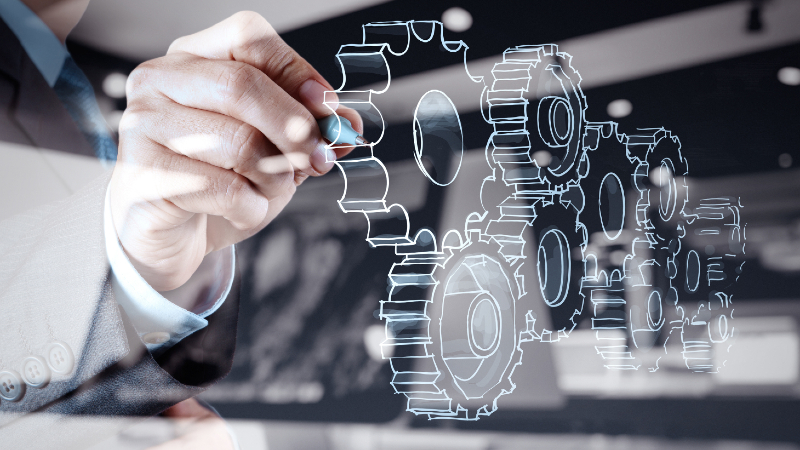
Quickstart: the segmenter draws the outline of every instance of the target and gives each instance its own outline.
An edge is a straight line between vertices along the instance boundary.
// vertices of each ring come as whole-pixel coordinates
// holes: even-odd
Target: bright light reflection
[[[787,153],[784,153],[779,156],[779,163],[780,167],[785,169],[791,167],[793,162],[793,159],[791,155]]]
[[[550,162],[551,162],[552,156],[550,152],[545,150],[541,150],[534,153],[533,158],[539,167],[545,167],[549,166]]]
[[[190,155],[195,154],[198,152],[213,150],[217,147],[216,137],[211,134],[194,134],[171,139],[169,142],[170,146],[177,151],[183,154]]]
[[[472,25],[473,19],[470,13],[464,9],[459,7],[452,7],[445,11],[442,16],[442,24],[449,30],[455,32],[462,32],[468,30]]]
[[[620,118],[625,117],[631,114],[632,110],[632,104],[629,100],[625,99],[618,99],[609,103],[607,107],[607,111],[608,115],[614,118]]]
[[[800,85],[800,68],[788,66],[780,69],[777,74],[778,80],[782,83],[786,85],[795,86]]]
[[[649,176],[650,181],[656,186],[661,187],[667,185],[672,178],[672,174],[668,167],[660,166],[650,171]]]
[[[285,129],[287,137],[293,142],[300,142],[308,138],[311,134],[312,129],[309,121],[299,116],[293,116],[288,121]]]
[[[383,361],[383,358],[381,350],[381,344],[386,338],[385,329],[385,325],[372,324],[365,329],[363,339],[365,348],[369,357],[373,360],[379,362]],[[384,350],[388,359],[392,356],[394,351],[394,346],[387,346]]]
[[[103,82],[102,87],[105,94],[112,98],[124,98],[126,95],[126,90],[127,76],[121,73],[114,72],[107,75]]]

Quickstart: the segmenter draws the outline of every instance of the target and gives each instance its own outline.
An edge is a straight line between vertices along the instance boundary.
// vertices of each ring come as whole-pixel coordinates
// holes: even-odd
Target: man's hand
[[[151,286],[160,291],[175,289],[188,280],[208,253],[238,242],[260,231],[283,209],[303,180],[329,172],[337,155],[327,149],[314,119],[332,113],[323,103],[323,92],[333,88],[303,59],[289,47],[260,15],[247,12],[238,14],[202,32],[175,40],[164,57],[143,63],[130,75],[127,87],[128,106],[120,124],[119,156],[110,185],[111,213],[121,244],[136,269]],[[356,112],[339,110],[360,131],[361,121]]]

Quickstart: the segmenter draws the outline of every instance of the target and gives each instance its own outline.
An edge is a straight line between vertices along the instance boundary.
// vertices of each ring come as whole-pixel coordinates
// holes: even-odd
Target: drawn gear
[[[746,226],[742,221],[741,212],[742,207],[738,198],[716,197],[701,199],[693,210],[686,208],[683,214],[687,249],[678,261],[675,285],[681,296],[681,305],[677,306],[681,312],[686,308],[680,336],[683,347],[683,354],[686,367],[693,372],[717,372],[724,366],[729,345],[724,343],[735,334],[734,301],[729,289],[738,281],[744,267]]]
[[[688,174],[688,164],[681,152],[680,140],[666,129],[649,129],[649,134],[631,135],[621,135],[621,140],[626,146],[626,155],[637,164],[632,178],[634,187],[639,193],[636,205],[636,227],[630,251],[624,262],[625,290],[627,341],[627,351],[617,350],[615,359],[602,354],[608,363],[607,367],[621,369],[638,368],[639,357],[652,349],[657,350],[649,355],[647,363],[651,372],[658,370],[658,358],[667,352],[666,343],[680,328],[675,321],[667,324],[668,308],[672,308],[682,317],[683,310],[677,307],[679,292],[675,285],[677,270],[677,260],[681,250],[684,231],[678,219],[689,201],[685,178]]]
[[[583,253],[588,239],[585,227],[577,220],[586,200],[580,182],[589,172],[586,137],[598,139],[598,126],[587,127],[585,120],[586,100],[580,87],[581,76],[571,65],[571,56],[558,50],[556,45],[510,47],[503,53],[503,60],[492,69],[493,84],[485,93],[488,114],[483,118],[493,125],[495,130],[487,144],[486,157],[493,174],[484,180],[481,192],[481,202],[486,212],[480,224],[469,225],[502,244],[501,253],[508,259],[523,258],[523,250],[528,244],[523,231],[530,226],[536,231],[537,256],[548,245],[559,254],[545,253],[549,259],[559,261],[562,266],[545,278],[540,276],[540,290],[546,304],[551,308],[552,326],[543,320],[531,320],[527,331],[530,338],[549,342],[567,337],[577,324],[577,317],[583,312],[583,299],[580,293],[580,284],[584,274],[583,264],[573,264],[572,251]],[[544,275],[543,269],[537,258],[538,271]],[[554,224],[558,231],[546,229]]]
[[[381,317],[387,319],[387,327],[403,345],[416,345],[414,363],[410,371],[397,371],[396,358],[392,358],[392,366],[395,373],[392,384],[396,392],[405,394],[408,398],[408,411],[435,419],[447,418],[476,421],[480,416],[488,416],[497,409],[497,398],[515,390],[510,377],[522,356],[518,339],[520,327],[525,327],[524,317],[517,316],[516,302],[524,293],[515,274],[521,260],[510,263],[504,258],[496,241],[480,242],[478,233],[471,233],[472,240],[456,248],[446,248],[441,259],[436,260],[407,257],[402,263],[394,266],[390,274],[393,301],[382,303]],[[431,292],[424,300],[396,300],[404,290],[420,293]],[[408,307],[417,305],[412,313]]]
[[[445,41],[443,23],[432,21],[370,23],[362,26],[362,43],[342,45],[336,57],[340,64],[343,76],[342,85],[336,90],[337,100],[326,98],[325,104],[336,114],[334,103],[358,111],[365,122],[365,138],[370,142],[357,146],[347,158],[335,161],[345,181],[345,189],[338,203],[344,213],[356,212],[365,214],[369,227],[367,239],[371,246],[408,246],[414,244],[409,233],[411,229],[406,209],[400,204],[388,205],[386,200],[389,189],[389,175],[382,161],[374,154],[374,148],[383,139],[386,126],[381,111],[374,105],[381,95],[390,89],[391,77],[389,61],[396,57],[404,57],[419,50],[433,52],[437,58],[449,57],[465,65],[467,45],[460,41]],[[436,184],[443,186],[452,181],[444,179],[453,167],[460,167],[463,151],[464,133],[456,109],[446,93],[450,86],[437,86],[420,98],[414,117],[414,144],[417,148],[414,154],[422,173]],[[473,77],[465,70],[464,77],[476,86],[476,100],[483,85],[481,77]],[[331,144],[329,148],[340,148],[346,144]],[[359,180],[369,180],[369,183],[355,183]]]

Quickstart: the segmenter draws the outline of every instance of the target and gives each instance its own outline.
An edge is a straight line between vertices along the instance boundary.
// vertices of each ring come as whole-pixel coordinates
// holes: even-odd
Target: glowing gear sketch
[[[374,136],[366,136],[370,142],[358,145],[348,159],[335,161],[345,181],[345,190],[338,204],[344,212],[362,212],[367,219],[369,230],[367,240],[373,246],[393,246],[412,245],[407,212],[402,205],[387,205],[385,201],[389,187],[389,178],[385,166],[374,153],[374,147],[381,142],[385,128],[383,117],[373,101],[373,95],[379,95],[390,89],[391,71],[387,58],[404,56],[416,44],[430,45],[432,50],[456,55],[466,65],[466,45],[461,41],[445,41],[442,23],[433,21],[371,23],[362,26],[362,43],[342,45],[336,56],[343,74],[343,84],[335,91],[338,101],[329,100],[326,92],[326,105],[337,103],[357,111],[365,121],[365,128],[377,129]],[[448,185],[457,174],[463,152],[463,135],[458,113],[443,88],[430,90],[420,99],[414,114],[414,156],[422,171],[432,183],[442,186]],[[370,178],[383,187],[377,191],[360,192],[347,180],[355,178]],[[397,232],[387,233],[372,226],[375,221],[398,218],[404,224],[395,227]],[[466,70],[464,75],[481,87],[481,77],[472,77]],[[452,164],[456,167],[450,179],[445,179]],[[340,148],[347,144],[331,144],[329,148]],[[364,86],[372,86],[368,89],[354,90]]]
[[[507,49],[492,70],[493,84],[484,91],[487,107],[483,118],[494,126],[494,132],[487,143],[486,157],[493,174],[484,180],[481,193],[483,233],[500,243],[503,256],[510,260],[524,258],[523,249],[527,244],[524,233],[529,226],[534,229],[539,290],[546,304],[554,310],[552,328],[542,326],[543,321],[530,320],[523,339],[553,342],[569,335],[577,324],[577,317],[583,312],[583,300],[580,294],[580,281],[583,276],[583,263],[573,263],[573,248],[583,253],[588,237],[584,225],[577,220],[586,200],[579,181],[587,175],[589,167],[584,141],[586,100],[580,87],[581,76],[571,65],[571,56],[558,50],[557,45],[520,46]],[[527,100],[532,96],[539,101]]]
[[[452,231],[445,236],[443,252],[437,252],[433,246],[424,252],[407,255],[402,262],[393,266],[390,275],[390,297],[381,304],[381,317],[387,321],[387,334],[393,337],[383,345],[416,345],[413,356],[391,359],[394,376],[392,384],[396,392],[405,394],[408,398],[408,411],[433,417],[472,420],[489,415],[497,409],[497,398],[514,390],[510,377],[522,356],[517,337],[516,301],[524,294],[514,277],[515,269],[499,252],[500,247],[495,241],[481,242],[479,232],[467,233],[473,240],[461,243],[460,233]],[[430,230],[421,230],[416,241],[435,243]],[[432,302],[441,305],[441,313],[431,318],[429,306]],[[410,370],[401,370],[399,364],[413,362]]]
[[[740,206],[729,199],[704,199],[692,213],[687,180],[688,164],[682,155],[679,139],[664,129],[641,130],[648,134],[627,135],[617,132],[616,123],[610,123],[610,132],[600,142],[597,158],[610,159],[614,168],[624,167],[623,155],[632,164],[631,191],[635,193],[635,223],[628,229],[619,229],[615,226],[610,234],[607,225],[624,221],[626,197],[607,195],[625,188],[618,175],[610,171],[599,185],[600,213],[603,234],[594,234],[587,251],[587,274],[581,291],[593,306],[592,328],[598,341],[595,348],[605,367],[614,370],[639,370],[643,365],[651,372],[658,370],[660,358],[673,348],[682,353],[687,368],[696,372],[712,372],[720,369],[713,361],[713,345],[724,342],[733,335],[733,309],[731,296],[720,290],[730,288],[741,273],[744,251],[744,233],[740,221]],[[692,247],[702,243],[704,235],[727,235],[726,247],[715,256],[715,246],[709,244],[707,254],[703,256],[688,245],[685,238],[690,234],[696,235]],[[729,229],[720,233],[719,223],[707,223],[708,219],[722,221]],[[705,268],[706,287],[701,289],[700,277]],[[603,199],[618,207],[603,210]],[[607,219],[611,209],[619,211],[615,220]],[[679,346],[668,346],[670,339],[680,340]],[[693,301],[698,305],[685,311]],[[728,273],[717,272],[726,266]]]
[[[336,93],[338,104],[358,111],[373,133],[345,159],[336,161],[346,184],[339,204],[342,211],[364,213],[368,224],[367,240],[371,246],[393,246],[401,261],[391,266],[386,299],[381,301],[380,318],[385,321],[386,339],[381,345],[382,356],[390,361],[393,389],[408,398],[407,411],[434,419],[476,420],[497,410],[500,397],[516,389],[511,377],[524,358],[522,345],[532,341],[555,342],[570,336],[588,305],[597,342],[595,348],[606,368],[618,370],[658,369],[659,355],[667,352],[669,339],[678,339],[687,369],[697,372],[712,372],[724,364],[713,352],[734,334],[732,296],[725,292],[741,274],[745,235],[738,202],[728,199],[703,199],[693,211],[689,206],[688,165],[676,136],[662,128],[641,130],[631,135],[620,133],[616,122],[588,122],[580,75],[571,65],[572,57],[553,44],[510,47],[493,69],[490,86],[468,72],[464,42],[445,40],[442,23],[431,21],[369,23],[363,26],[362,43],[342,46],[337,56],[344,79]],[[448,230],[441,240],[425,227],[412,236],[407,210],[400,204],[386,205],[390,176],[373,149],[383,138],[386,123],[373,101],[391,87],[390,59],[403,56],[417,43],[430,46],[442,54],[458,55],[465,67],[464,76],[484,90],[479,99],[484,120],[494,127],[485,149],[488,172],[480,188],[481,209],[466,216],[463,230]],[[422,174],[435,186],[449,186],[458,176],[464,150],[464,133],[458,111],[445,89],[431,88],[418,100],[412,122],[413,155]],[[551,320],[541,320],[528,305],[533,293],[546,304]],[[714,234],[716,244],[707,243],[704,256],[690,247]],[[600,171],[589,178],[591,154]],[[367,177],[375,183],[347,183],[352,179]]]
[[[742,206],[737,198],[704,198],[691,210],[684,210],[686,239],[707,243],[700,251],[690,250],[682,257],[684,264],[678,264],[675,275],[675,286],[695,302],[695,307],[682,312],[681,342],[683,347],[682,353],[687,368],[694,372],[718,372],[726,363],[725,355],[730,348],[729,340],[734,336],[734,302],[730,289],[736,282],[743,271],[746,242],[746,225],[742,223],[741,212]]]

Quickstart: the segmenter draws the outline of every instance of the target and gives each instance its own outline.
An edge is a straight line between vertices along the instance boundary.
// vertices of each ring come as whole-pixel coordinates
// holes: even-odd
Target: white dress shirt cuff
[[[208,254],[190,280],[179,288],[168,292],[159,292],[152,288],[141,276],[131,263],[121,246],[111,216],[108,190],[105,197],[104,228],[107,253],[112,272],[112,285],[116,300],[131,320],[137,332],[151,353],[160,353],[179,342],[187,336],[207,326],[208,322],[205,318],[217,310],[225,300],[232,286],[235,269],[235,250],[233,246]],[[193,305],[189,310],[177,305]]]

